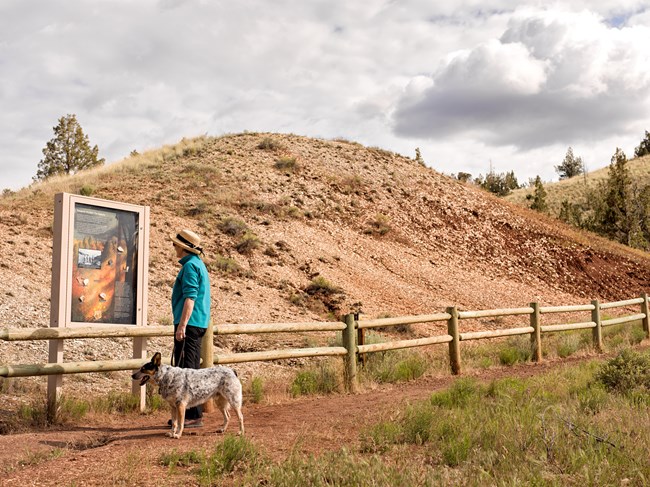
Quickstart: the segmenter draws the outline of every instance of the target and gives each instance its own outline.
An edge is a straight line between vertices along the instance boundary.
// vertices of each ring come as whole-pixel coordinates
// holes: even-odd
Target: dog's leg
[[[186,404],[182,402],[177,405],[178,412],[177,413],[178,427],[173,437],[179,439],[182,435],[184,427],[186,408]]]
[[[230,405],[228,401],[227,401],[225,397],[221,395],[217,395],[215,399],[216,399],[217,404],[222,413],[224,420],[224,422],[221,428],[217,429],[217,433],[222,433],[226,431],[229,423],[230,417],[230,411],[229,413]]]
[[[241,409],[241,405],[235,405],[237,406],[233,406],[238,417],[239,425],[239,435],[244,436],[244,422],[243,415]]]
[[[171,429],[168,433],[167,431],[167,436],[172,437],[172,439],[177,428],[178,416],[177,408],[174,406],[172,406],[171,414],[172,424]]]

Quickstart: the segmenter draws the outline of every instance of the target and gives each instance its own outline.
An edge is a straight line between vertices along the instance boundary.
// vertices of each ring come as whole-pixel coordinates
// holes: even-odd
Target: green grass
[[[6,427],[9,431],[18,430],[25,426],[43,428],[51,424],[66,424],[79,422],[90,413],[101,414],[131,414],[140,410],[138,397],[130,393],[110,392],[106,395],[88,399],[62,395],[58,401],[54,417],[48,419],[47,404],[45,400],[36,400],[20,405],[16,419]],[[153,387],[147,386],[147,411],[151,412],[166,408],[166,403],[157,393],[153,393]]]
[[[530,340],[527,338],[518,337],[514,339],[510,339],[499,353],[499,361],[501,365],[513,365],[517,363],[529,361],[531,357],[531,351]]]
[[[448,390],[434,393],[429,400],[410,405],[395,420],[369,426],[361,435],[362,452],[380,452],[387,461],[403,449],[403,445],[417,445],[419,451],[428,456],[435,469],[447,469],[448,478],[440,485],[617,485],[625,477],[634,485],[646,485],[650,475],[650,463],[647,458],[629,452],[645,452],[650,445],[650,426],[647,409],[638,406],[650,395],[650,389],[637,388],[634,394],[623,395],[607,391],[599,378],[615,376],[609,369],[616,368],[622,377],[630,374],[629,368],[645,362],[643,377],[650,373],[650,357],[646,352],[644,359],[639,355],[624,361],[626,365],[596,362],[529,379],[505,379],[485,385],[469,379],[460,379]],[[456,484],[458,478],[466,479]]]
[[[274,460],[248,438],[227,436],[210,450],[166,454],[160,462],[172,469],[186,468],[200,485],[353,486],[431,485],[439,486],[518,485],[554,486],[559,485],[647,485],[650,480],[650,419],[648,411],[650,389],[641,385],[650,375],[650,353],[625,351],[610,361],[596,360],[555,370],[546,374],[523,379],[511,378],[482,383],[472,378],[459,378],[448,389],[435,392],[428,399],[406,404],[387,413],[388,417],[368,424],[360,430],[358,443],[313,455],[302,454],[297,447],[285,460]],[[620,384],[632,370],[636,379],[632,388],[624,390],[607,384]]]
[[[263,380],[259,377],[254,377],[250,383],[249,387],[250,399],[251,403],[261,403],[264,398],[264,385]]]
[[[408,381],[416,379],[422,376],[430,369],[430,365],[425,355],[415,352],[398,350],[398,351],[379,352],[367,354],[365,366],[361,370],[361,381],[380,383],[392,383]]]
[[[294,378],[289,388],[291,395],[294,397],[305,395],[322,394],[328,394],[339,390],[343,382],[341,373],[332,361],[321,361],[318,365],[298,372]]]

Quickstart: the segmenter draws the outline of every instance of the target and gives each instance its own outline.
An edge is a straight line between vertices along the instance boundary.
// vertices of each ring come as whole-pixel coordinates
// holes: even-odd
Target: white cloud
[[[521,9],[512,14],[507,28],[498,39],[490,39],[472,49],[455,52],[431,75],[431,86],[418,94],[406,89],[394,113],[395,129],[398,135],[424,138],[439,146],[445,141],[462,139],[481,142],[486,150],[525,160],[540,152],[533,149],[586,145],[616,139],[628,141],[632,130],[641,140],[650,102],[650,28],[637,25],[620,29],[608,26],[599,15],[585,11],[579,12]]]
[[[572,1],[541,9],[547,1],[463,0],[452,2],[368,0],[360,3],[338,0],[303,2],[298,0],[219,2],[204,0],[16,1],[0,1],[0,188],[28,185],[59,117],[74,112],[91,142],[109,162],[121,159],[134,149],[143,150],[204,133],[215,135],[246,130],[289,132],[322,137],[342,137],[412,155],[416,146],[437,169],[447,172],[474,171],[493,159],[496,166],[528,173],[560,162],[568,144],[589,149],[608,143],[594,158],[606,163],[617,144],[629,152],[642,137],[648,106],[647,0]]]

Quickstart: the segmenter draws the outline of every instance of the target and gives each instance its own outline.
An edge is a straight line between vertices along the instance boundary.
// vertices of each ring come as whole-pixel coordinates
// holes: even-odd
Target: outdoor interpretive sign
[[[149,241],[149,206],[141,206],[65,193],[55,195],[54,214],[50,327],[144,326],[147,320],[148,249]],[[48,375],[48,412],[54,411],[61,391],[62,375]],[[52,338],[49,342],[49,363],[63,363],[64,340]],[[142,359],[146,358],[146,337],[133,337],[133,358]],[[141,406],[144,402],[146,390],[133,381],[132,392],[140,395]]]

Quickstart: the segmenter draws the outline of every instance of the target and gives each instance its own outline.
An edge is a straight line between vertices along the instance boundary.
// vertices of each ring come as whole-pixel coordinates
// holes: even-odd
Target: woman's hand
[[[185,337],[185,335],[186,325],[179,325],[177,328],[176,332],[175,337],[177,341],[183,341]]]

